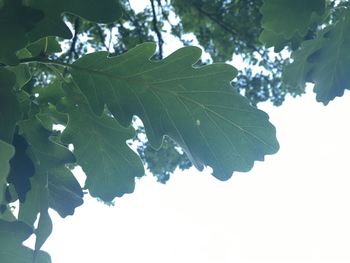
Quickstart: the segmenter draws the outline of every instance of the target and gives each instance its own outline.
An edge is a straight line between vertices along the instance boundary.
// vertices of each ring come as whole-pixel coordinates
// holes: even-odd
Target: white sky
[[[349,133],[350,97],[348,93],[325,107],[315,102],[314,95],[311,93],[300,98],[287,100],[285,104],[278,108],[268,105],[262,107],[270,114],[271,120],[277,127],[281,150],[275,155],[267,157],[265,162],[258,162],[251,172],[243,174],[237,173],[227,182],[220,182],[207,174],[189,170],[172,175],[169,184],[163,185],[155,182],[154,177],[146,176],[138,182],[134,193],[116,201],[116,207],[108,207],[90,198],[82,207],[78,208],[74,216],[63,220],[54,215],[54,232],[45,246],[52,256],[54,263],[81,262],[87,263],[104,262],[120,262],[127,263],[150,262],[154,263],[167,262],[234,263],[307,262],[350,262],[350,167],[349,152],[350,146]]]
[[[276,155],[268,156],[265,162],[257,163],[251,172],[243,174],[236,172],[228,182],[220,182],[205,172],[199,173],[193,169],[176,173],[165,186],[156,182],[152,176],[147,176],[139,180],[134,193],[117,200],[115,207],[109,207],[90,198],[78,209],[73,217],[62,219],[53,214],[54,231],[44,247],[52,256],[53,263],[80,263],[111,262],[134,263],[144,262],[157,263],[229,263],[293,263],[331,263],[350,262],[350,141],[349,136],[350,97],[348,93],[332,102],[326,107],[316,102],[312,91],[297,99],[289,98],[282,106],[277,108],[267,104],[260,106],[270,114],[272,123],[276,126],[281,149]],[[167,46],[167,54],[176,49],[175,46]]]

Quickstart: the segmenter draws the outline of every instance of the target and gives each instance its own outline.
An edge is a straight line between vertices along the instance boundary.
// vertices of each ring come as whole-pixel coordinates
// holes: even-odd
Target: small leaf
[[[35,42],[30,44],[27,48],[27,49],[31,54],[31,56],[35,57],[49,55],[54,53],[58,53],[62,51],[60,44],[56,39],[55,37],[44,37],[46,38],[42,38]]]
[[[91,195],[100,198],[105,201],[111,201],[117,196],[119,197],[126,193],[130,193],[134,190],[135,182],[135,178],[144,175],[143,165],[139,157],[126,145],[126,140],[134,136],[134,131],[132,127],[126,128],[122,127],[115,119],[105,114],[101,116],[96,116],[91,109],[84,96],[73,84],[65,87],[67,96],[62,100],[60,110],[69,114],[69,122],[61,137],[62,141],[66,143],[72,143],[74,146],[74,154],[76,155],[78,164],[81,165],[87,176],[86,185]]]
[[[0,140],[3,140],[9,143],[12,143],[14,133],[17,122],[22,118],[22,115],[20,105],[13,91],[16,81],[15,74],[8,70],[0,67],[0,129]]]
[[[168,135],[182,147],[196,167],[201,170],[206,165],[213,167],[213,175],[222,180],[228,179],[234,171],[247,171],[251,169],[255,160],[263,160],[265,154],[271,154],[276,152],[279,146],[275,136],[275,129],[268,121],[268,115],[250,106],[248,101],[232,89],[230,82],[237,72],[232,66],[225,64],[215,64],[197,68],[191,67],[200,59],[201,52],[200,48],[188,47],[180,49],[161,61],[149,61],[155,51],[155,45],[151,43],[145,43],[120,56],[108,58],[106,52],[93,53],[83,57],[73,64],[72,77],[87,97],[95,113],[102,114],[105,105],[120,122],[125,126],[129,125],[134,115],[140,116],[144,124],[147,136],[153,147],[157,148],[161,145],[164,135]]]

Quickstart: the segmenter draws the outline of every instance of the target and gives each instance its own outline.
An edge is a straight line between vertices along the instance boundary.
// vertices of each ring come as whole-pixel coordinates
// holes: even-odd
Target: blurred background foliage
[[[262,0],[149,0],[148,4],[141,12],[136,12],[130,0],[120,0],[124,9],[124,14],[119,20],[111,24],[97,24],[86,21],[78,17],[70,15],[64,16],[73,33],[73,37],[70,41],[62,40],[66,49],[58,55],[49,55],[65,62],[72,62],[88,52],[107,50],[113,56],[121,54],[143,42],[154,41],[158,43],[158,50],[153,59],[163,59],[168,39],[175,38],[184,46],[198,43],[208,55],[206,60],[199,61],[198,65],[207,64],[213,62],[228,62],[234,59],[243,62],[244,67],[240,69],[237,78],[232,81],[232,89],[236,89],[249,100],[252,105],[257,106],[259,102],[269,101],[277,107],[282,104],[287,94],[294,96],[301,95],[305,91],[282,85],[282,71],[284,66],[290,62],[289,56],[282,56],[283,52],[297,49],[302,40],[315,38],[317,28],[313,26],[304,38],[292,43],[284,49],[282,53],[275,53],[270,49],[266,48],[258,39],[262,31],[261,22],[262,16],[259,10],[262,5]],[[138,152],[148,170],[157,178],[159,182],[165,183],[176,168],[185,169],[191,167],[191,163],[183,152],[177,148],[174,142],[168,138],[164,138],[164,143],[160,149],[153,149],[147,141],[144,135],[144,130],[142,126],[137,126],[137,134],[134,140]],[[50,73],[46,67],[33,69],[32,73],[35,77],[25,88],[30,89],[39,84],[51,81]],[[331,10],[329,17],[324,19],[325,23],[330,22],[336,18],[337,13],[332,11],[334,7],[334,1],[329,1],[327,8]]]

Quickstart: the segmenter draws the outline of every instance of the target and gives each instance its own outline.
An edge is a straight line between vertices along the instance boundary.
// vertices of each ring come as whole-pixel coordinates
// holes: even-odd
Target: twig
[[[157,23],[157,21],[158,23],[155,9],[154,0],[150,0],[152,9],[153,20],[153,24],[154,30],[157,36],[158,42],[159,53],[159,58],[162,59],[163,55],[163,49],[162,47],[164,42],[162,38],[162,35],[158,27]]]
[[[78,54],[76,50],[76,45],[78,38],[80,23],[80,19],[77,17],[74,21],[74,36],[73,36],[70,48],[68,52],[68,61],[70,61],[73,59],[71,58],[75,58],[79,55]]]

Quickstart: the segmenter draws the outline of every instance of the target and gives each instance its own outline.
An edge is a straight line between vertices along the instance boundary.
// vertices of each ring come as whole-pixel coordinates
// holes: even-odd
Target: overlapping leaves
[[[96,116],[92,111],[84,96],[73,84],[65,86],[67,96],[62,99],[60,109],[68,114],[69,118],[68,124],[61,138],[63,142],[74,144],[74,151],[78,164],[81,165],[87,176],[85,187],[89,189],[90,194],[106,201],[111,201],[117,196],[133,192],[135,183],[135,177],[141,177],[144,173],[143,165],[139,157],[127,146],[126,141],[134,136],[135,133],[132,127],[124,128],[112,117],[104,113],[100,116]]]
[[[299,42],[306,34],[310,25],[314,20],[319,19],[325,13],[325,0],[310,0],[306,1],[302,0],[296,0],[292,1],[286,0],[265,0],[261,10],[263,16],[262,21],[262,25],[264,29],[260,37],[261,41],[269,46],[275,46],[279,51],[289,42]]]
[[[104,111],[104,104],[123,125],[129,125],[133,115],[139,116],[145,125],[146,133],[151,143],[156,148],[160,146],[164,135],[171,136],[186,152],[195,166],[201,170],[205,166],[213,167],[213,175],[222,180],[229,178],[233,171],[248,171],[252,167],[254,160],[262,160],[265,154],[271,154],[277,152],[278,144],[275,138],[275,129],[268,121],[268,115],[250,106],[246,99],[231,89],[229,83],[236,73],[234,67],[224,64],[215,64],[199,68],[192,67],[200,57],[201,52],[199,48],[190,47],[180,49],[162,61],[157,62],[148,60],[155,53],[155,46],[152,42],[140,45],[119,57],[108,58],[106,52],[93,53],[82,58],[73,64],[72,75],[74,80],[87,97],[95,113],[99,115]]]
[[[155,44],[148,43],[141,45],[118,57],[109,57],[106,52],[94,53],[83,57],[71,65],[46,59],[53,53],[62,51],[55,37],[70,38],[72,34],[62,18],[62,14],[67,13],[78,15],[91,21],[109,23],[121,17],[121,8],[117,0],[64,0],[60,1],[38,0],[2,0],[0,6],[0,186],[0,262],[50,262],[50,257],[40,249],[52,231],[52,223],[48,211],[51,207],[63,217],[73,214],[75,209],[83,203],[83,191],[69,168],[77,164],[81,166],[87,175],[85,186],[92,195],[108,201],[134,190],[135,178],[144,175],[143,165],[137,155],[125,142],[134,136],[134,130],[130,125],[134,114],[143,120],[149,141],[156,148],[160,147],[165,136],[170,137],[180,145],[197,168],[201,170],[206,166],[212,167],[214,176],[223,180],[228,179],[234,171],[248,171],[256,160],[263,160],[265,155],[275,153],[278,149],[278,143],[275,137],[275,129],[269,121],[267,114],[251,106],[246,99],[232,89],[230,82],[237,73],[233,67],[225,64],[215,64],[203,67],[193,67],[202,54],[198,48],[190,47],[181,49],[160,62],[150,60],[155,51]],[[44,81],[44,87],[36,87],[35,79],[31,80],[33,71],[25,62],[36,62],[45,64],[57,77],[54,83],[52,75]],[[34,250],[21,244],[33,234],[36,238]],[[19,199],[19,216],[13,216],[10,205]],[[54,124],[63,125],[63,131],[54,130]],[[59,70],[55,67],[64,65],[66,69]],[[37,64],[32,69],[41,70]]]
[[[304,85],[306,81],[315,83],[314,90],[316,94],[316,99],[322,103],[327,104],[336,97],[344,95],[344,90],[350,88],[350,56],[348,50],[350,43],[350,10],[345,10],[337,23],[326,28],[319,33],[319,37],[313,40],[307,41],[302,45],[301,49],[294,54],[294,62],[286,68],[284,75],[284,80],[287,85],[300,87]]]
[[[22,222],[10,222],[0,219],[0,259],[1,263],[26,263],[30,262],[41,263],[50,263],[51,261],[50,256],[46,252],[42,251],[36,251],[36,252],[22,244],[25,240],[29,238],[33,233],[33,229],[24,223]]]
[[[56,36],[64,38],[71,38],[72,34],[68,27],[63,21],[61,15],[64,13],[72,13],[92,21],[104,23],[113,22],[121,16],[121,6],[117,0],[106,0],[102,1],[92,0],[62,0],[58,1],[38,0],[30,0],[26,1],[18,0],[4,0],[2,6],[0,6],[0,61],[13,65],[18,64],[18,60],[15,55],[15,52],[23,48],[28,44],[36,41],[44,37],[51,36]]]

